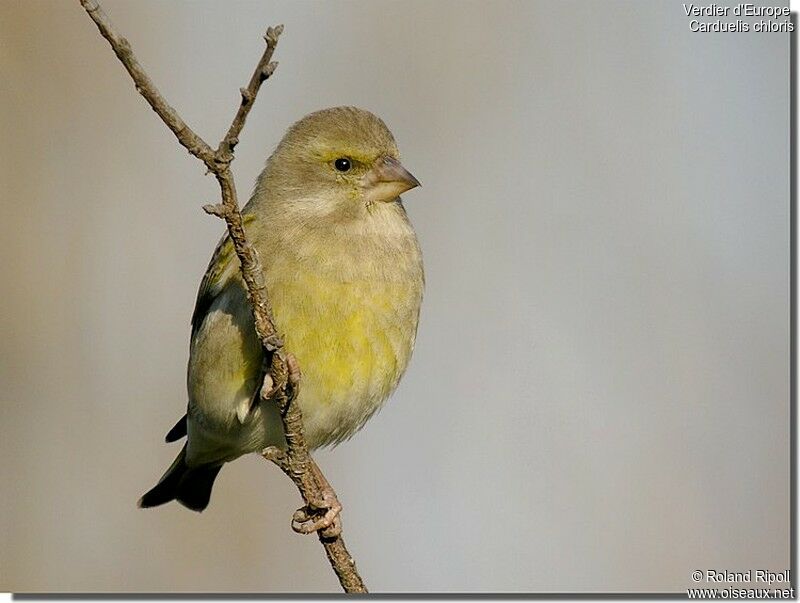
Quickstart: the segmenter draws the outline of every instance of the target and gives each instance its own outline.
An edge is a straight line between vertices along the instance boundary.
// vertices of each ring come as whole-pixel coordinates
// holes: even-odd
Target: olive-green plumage
[[[246,234],[259,253],[277,329],[284,335],[286,350],[296,356],[303,372],[298,402],[303,413],[306,438],[311,449],[340,442],[356,432],[383,405],[406,369],[414,344],[423,289],[423,271],[419,246],[398,195],[420,184],[400,164],[394,138],[384,123],[371,113],[349,106],[314,112],[292,126],[269,159],[243,212]],[[223,463],[271,445],[284,446],[281,423],[275,405],[261,405],[257,396],[262,358],[236,255],[227,236],[217,247],[201,285],[193,318],[188,377],[188,414],[167,436],[168,442],[188,434],[187,444],[160,482],[139,501],[142,506],[153,506],[176,499],[196,511],[206,507],[214,478]]]

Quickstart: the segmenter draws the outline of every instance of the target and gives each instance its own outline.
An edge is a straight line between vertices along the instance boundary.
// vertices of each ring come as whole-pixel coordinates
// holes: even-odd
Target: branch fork
[[[241,102],[226,133],[215,150],[189,127],[163,97],[136,58],[128,41],[118,33],[96,0],[79,0],[131,77],[137,90],[186,149],[205,164],[208,172],[214,175],[220,185],[221,203],[204,205],[204,211],[225,220],[238,259],[255,320],[255,327],[264,352],[264,377],[258,396],[261,401],[277,404],[281,414],[286,442],[286,450],[270,447],[263,451],[264,458],[276,464],[296,485],[305,503],[292,517],[292,528],[303,535],[316,532],[343,589],[347,592],[366,592],[366,588],[344,543],[341,533],[341,505],[324,475],[311,457],[304,437],[301,411],[295,401],[300,385],[300,368],[295,358],[283,350],[283,343],[275,328],[265,286],[262,268],[257,252],[246,237],[230,165],[234,158],[233,151],[262,83],[271,77],[278,65],[271,60],[284,26],[269,27],[264,36],[266,47],[246,87],[240,89]]]

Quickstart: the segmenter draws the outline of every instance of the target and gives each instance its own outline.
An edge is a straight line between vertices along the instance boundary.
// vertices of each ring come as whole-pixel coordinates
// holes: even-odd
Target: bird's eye
[[[351,161],[347,158],[342,157],[335,160],[334,165],[335,169],[340,172],[348,172],[351,168]]]

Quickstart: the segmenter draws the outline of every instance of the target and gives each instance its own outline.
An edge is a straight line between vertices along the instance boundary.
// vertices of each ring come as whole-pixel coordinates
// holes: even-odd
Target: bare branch
[[[306,505],[293,516],[293,528],[302,534],[316,531],[343,589],[347,592],[366,592],[366,588],[341,537],[340,504],[323,474],[311,457],[304,437],[301,411],[295,402],[300,383],[300,369],[295,359],[283,351],[283,343],[275,328],[267,296],[262,269],[257,252],[246,237],[230,165],[234,158],[233,150],[262,83],[273,74],[277,66],[271,59],[283,29],[282,25],[268,28],[265,38],[267,46],[247,86],[241,89],[241,103],[227,132],[215,151],[187,125],[166,101],[139,63],[126,39],[119,35],[96,0],[79,0],[83,7],[95,23],[131,76],[137,89],[188,151],[203,162],[219,182],[221,193],[221,203],[204,205],[203,209],[208,213],[224,219],[240,264],[241,271],[252,307],[256,331],[264,351],[264,375],[259,399],[264,403],[277,403],[280,410],[287,444],[285,452],[273,446],[262,452],[263,456],[278,466],[297,486]]]
[[[114,29],[107,16],[96,0],[80,0],[81,4],[97,26],[104,38],[108,40],[117,56],[127,70],[134,82],[137,90],[147,101],[163,121],[175,135],[180,143],[193,155],[199,158],[211,169],[213,164],[214,152],[193,130],[186,125],[174,109],[168,104],[137,60],[133,53],[129,42]]]
[[[255,98],[262,83],[272,75],[277,67],[277,62],[271,62],[272,56],[277,45],[279,37],[283,31],[283,24],[276,27],[269,27],[264,37],[266,42],[266,48],[246,88],[240,89],[241,97],[240,105],[228,131],[218,147],[217,152],[218,159],[223,159],[229,162],[233,159],[232,151],[238,142],[238,137],[243,127],[248,114],[254,103]]]

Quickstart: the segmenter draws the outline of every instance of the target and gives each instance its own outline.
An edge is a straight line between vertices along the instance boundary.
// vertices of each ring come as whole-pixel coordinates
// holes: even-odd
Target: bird
[[[302,413],[305,438],[310,450],[338,444],[350,438],[384,405],[404,375],[414,348],[424,287],[424,273],[420,246],[400,196],[421,184],[402,164],[393,134],[381,119],[369,111],[346,105],[313,112],[293,124],[268,158],[242,214],[246,235],[259,255],[276,328],[283,338],[285,351],[302,368],[302,382],[296,401]],[[139,507],[155,507],[174,500],[193,511],[202,511],[208,506],[214,481],[223,465],[244,455],[287,445],[277,404],[260,399],[263,353],[237,258],[228,234],[218,243],[200,285],[192,318],[187,380],[188,397],[187,412],[166,435],[167,443],[187,438],[183,448],[156,485],[140,498]]]

